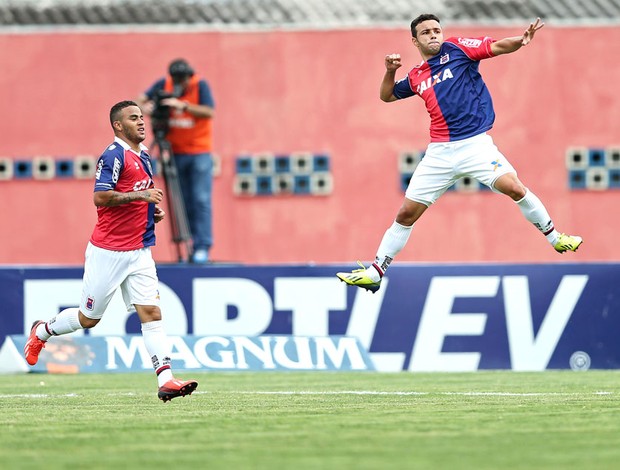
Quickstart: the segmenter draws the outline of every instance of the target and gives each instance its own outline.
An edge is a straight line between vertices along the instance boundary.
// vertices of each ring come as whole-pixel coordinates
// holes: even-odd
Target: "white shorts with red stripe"
[[[414,171],[405,194],[406,198],[430,206],[451,186],[459,179],[466,176],[472,177],[497,192],[493,186],[496,180],[501,176],[507,173],[516,173],[514,168],[497,148],[488,134],[484,133],[472,137],[454,142],[437,142],[429,144],[423,158]]]
[[[130,251],[113,251],[100,248],[93,245],[89,242],[86,251],[80,310],[86,317],[100,320],[119,286],[128,311],[134,310],[134,305],[159,306],[158,278],[154,261],[149,247]]]

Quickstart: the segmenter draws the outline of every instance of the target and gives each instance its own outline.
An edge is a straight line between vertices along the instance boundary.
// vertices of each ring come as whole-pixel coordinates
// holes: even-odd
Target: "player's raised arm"
[[[393,92],[395,81],[395,71],[402,66],[400,54],[390,54],[385,56],[385,65],[386,69],[380,88],[380,99],[385,102],[395,101],[397,99],[394,95]]]
[[[529,43],[533,39],[536,32],[541,29],[544,25],[540,18],[537,18],[535,22],[530,24],[528,28],[524,32],[522,36],[505,38],[495,42],[491,45],[491,49],[494,55],[500,55],[514,52]]]

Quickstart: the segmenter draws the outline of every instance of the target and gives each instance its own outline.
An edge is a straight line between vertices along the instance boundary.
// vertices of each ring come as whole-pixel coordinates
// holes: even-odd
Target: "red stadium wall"
[[[400,52],[405,65],[399,77],[420,60],[404,24],[402,29],[332,31],[224,33],[94,33],[0,34],[0,156],[12,157],[98,155],[113,137],[107,121],[110,105],[122,99],[134,98],[164,72],[171,58],[186,57],[211,83],[216,102],[215,145],[223,165],[214,187],[215,260],[251,263],[333,262],[371,259],[386,227],[391,223],[402,201],[397,164],[399,151],[424,148],[428,141],[428,117],[419,99],[387,104],[377,99],[385,53]],[[482,62],[481,68],[494,99],[498,119],[492,134],[499,147],[517,168],[522,179],[545,203],[560,230],[581,234],[586,242],[577,255],[558,256],[509,199],[488,192],[473,194],[447,193],[419,222],[398,261],[457,262],[494,261],[511,262],[620,260],[620,245],[610,240],[620,224],[613,214],[620,198],[619,191],[577,192],[568,190],[564,156],[567,146],[606,146],[619,144],[620,100],[620,64],[610,55],[610,44],[620,44],[620,29],[554,28],[547,26],[530,46],[514,54]],[[95,221],[91,180],[0,181],[0,264],[82,264],[85,245]],[[335,189],[329,197],[234,197],[232,189],[236,155],[263,151],[282,153],[297,151],[327,152],[330,156]],[[519,34],[519,28],[481,28],[448,28],[451,35],[504,37]],[[155,258],[162,263],[176,259],[166,224],[159,228]]]

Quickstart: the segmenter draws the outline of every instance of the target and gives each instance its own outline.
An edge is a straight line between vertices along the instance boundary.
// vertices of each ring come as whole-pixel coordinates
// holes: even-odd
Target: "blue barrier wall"
[[[167,332],[172,335],[203,335],[244,336],[277,335],[315,336],[344,335],[357,337],[370,354],[377,370],[444,371],[471,371],[481,369],[506,369],[521,370],[615,368],[620,365],[620,297],[617,286],[620,275],[620,264],[454,265],[415,265],[395,264],[388,273],[376,295],[346,286],[333,275],[336,271],[349,270],[351,266],[211,266],[200,268],[172,265],[159,266],[161,304]],[[82,269],[74,268],[1,268],[0,273],[0,337],[27,333],[33,320],[49,318],[62,309],[76,304],[80,297]],[[128,312],[118,293],[99,325],[90,331],[74,333],[98,336],[137,334],[141,331],[136,315]]]

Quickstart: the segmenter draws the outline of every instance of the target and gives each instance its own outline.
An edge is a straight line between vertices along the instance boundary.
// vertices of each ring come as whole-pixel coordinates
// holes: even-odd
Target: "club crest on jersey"
[[[442,64],[442,65],[448,62],[449,60],[449,54],[446,53],[446,54],[440,57],[440,64]]]
[[[417,86],[416,91],[417,94],[421,95],[428,89],[433,87],[437,84],[449,79],[454,78],[449,68],[447,68],[441,72],[430,77],[423,81]]]

